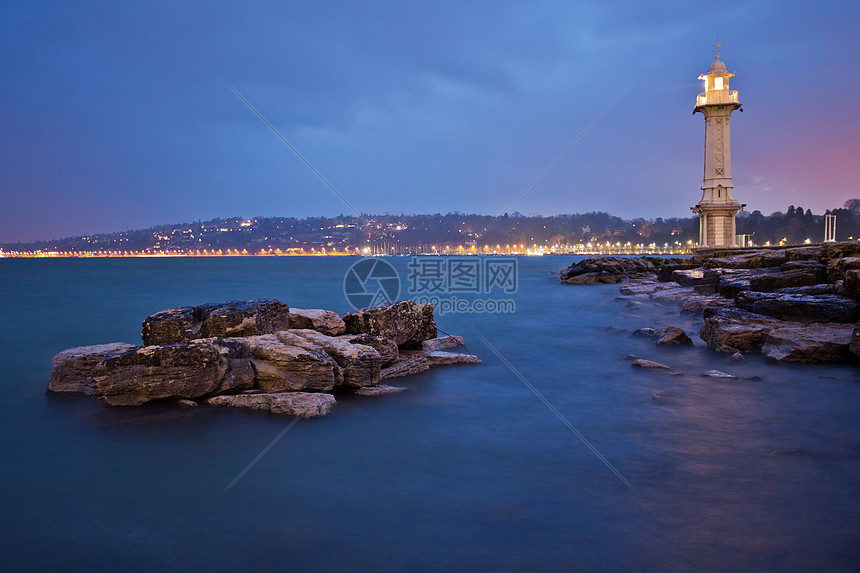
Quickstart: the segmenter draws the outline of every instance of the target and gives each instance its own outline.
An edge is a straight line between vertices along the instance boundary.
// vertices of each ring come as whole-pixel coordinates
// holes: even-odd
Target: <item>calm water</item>
[[[355,258],[224,259],[0,260],[0,423],[2,446],[2,565],[7,570],[357,570],[728,571],[745,570],[856,571],[860,560],[860,385],[855,367],[775,367],[753,357],[738,365],[707,351],[697,338],[694,349],[663,350],[618,330],[674,324],[693,332],[698,325],[665,306],[627,309],[615,286],[571,287],[558,285],[550,273],[572,262],[568,258],[520,258],[520,286],[514,315],[446,315],[438,320],[442,330],[465,335],[469,348],[486,360],[483,366],[440,369],[403,381],[409,391],[381,398],[342,397],[329,417],[299,422],[224,496],[221,491],[289,422],[276,416],[202,407],[190,411],[153,407],[111,410],[89,397],[46,395],[52,355],[67,347],[115,341],[138,342],[141,320],[159,309],[223,300],[274,297],[296,306],[349,310],[342,292],[342,277]],[[639,492],[636,496],[474,334],[479,331]],[[666,362],[686,373],[681,377],[632,370],[624,357],[630,353]],[[720,381],[699,376],[711,367],[760,380]],[[391,259],[404,273],[407,259]]]

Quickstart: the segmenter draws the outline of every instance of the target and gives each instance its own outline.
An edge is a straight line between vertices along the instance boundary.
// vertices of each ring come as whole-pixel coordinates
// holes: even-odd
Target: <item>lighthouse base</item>
[[[699,249],[728,248],[736,248],[736,223],[735,219],[736,213],[743,208],[738,202],[717,205],[701,203],[690,209],[699,215],[700,226],[699,241]]]

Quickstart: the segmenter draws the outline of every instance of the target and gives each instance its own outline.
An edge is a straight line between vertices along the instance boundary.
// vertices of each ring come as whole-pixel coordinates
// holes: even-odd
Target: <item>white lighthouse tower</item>
[[[728,72],[724,63],[720,60],[719,49],[721,45],[717,43],[715,59],[711,64],[707,73],[700,75],[698,79],[703,80],[705,91],[698,95],[693,113],[700,112],[705,118],[704,177],[702,187],[702,199],[691,210],[699,215],[700,223],[699,249],[737,247],[735,235],[735,214],[744,207],[733,196],[733,187],[731,171],[730,116],[733,111],[741,108],[737,91],[729,90],[729,79],[736,74]]]

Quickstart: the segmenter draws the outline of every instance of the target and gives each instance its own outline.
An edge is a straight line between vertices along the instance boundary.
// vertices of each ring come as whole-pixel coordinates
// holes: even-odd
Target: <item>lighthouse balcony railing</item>
[[[700,93],[697,98],[697,106],[707,105],[738,104],[738,92],[735,90],[722,89],[724,90],[713,90]]]

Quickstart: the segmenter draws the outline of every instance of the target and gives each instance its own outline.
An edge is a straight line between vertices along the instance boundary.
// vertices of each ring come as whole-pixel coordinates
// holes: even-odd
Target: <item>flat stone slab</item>
[[[456,348],[465,347],[464,339],[460,336],[451,335],[423,341],[420,348],[425,351],[441,351]]]
[[[664,289],[653,293],[648,296],[653,300],[660,302],[680,303],[687,298],[695,295],[695,291],[693,287],[683,287],[679,286],[675,288]]]
[[[680,288],[680,284],[673,282],[660,282],[655,279],[632,282],[619,288],[619,293],[626,296],[647,295],[660,291]]]
[[[851,298],[837,295],[803,295],[776,293],[750,292],[740,292],[734,301],[739,308],[758,314],[768,316],[782,320],[802,322],[856,322],[858,315],[858,303]]]
[[[720,371],[716,370],[709,370],[702,373],[702,377],[720,378],[725,379],[735,379],[738,378],[734,375]]]
[[[823,323],[815,323],[807,325],[779,328],[771,330],[761,351],[766,358],[779,362],[822,363],[843,361],[851,356],[849,349],[855,325],[851,324]]]
[[[382,369],[379,379],[383,380],[412,375],[424,372],[430,369],[430,364],[428,360],[425,356],[418,354],[413,354],[409,355],[400,355],[398,359],[394,364]]]
[[[406,390],[406,388],[380,384],[375,386],[370,386],[357,389],[353,392],[355,395],[362,396],[371,397],[392,394],[401,392]]]
[[[705,308],[730,308],[735,307],[734,300],[725,298],[718,294],[710,295],[700,295],[696,294],[679,300],[679,304],[682,314],[694,314],[703,313]]]
[[[252,393],[216,396],[205,400],[207,404],[217,406],[225,406],[245,409],[269,411],[274,414],[307,418],[327,415],[336,403],[335,396],[325,393],[291,392],[281,392],[277,393]]]
[[[704,261],[705,268],[711,268],[718,267],[723,268],[746,269],[751,269],[777,267],[786,262],[787,258],[785,250],[763,250],[729,254],[723,257],[715,257],[708,260]]]
[[[701,283],[704,279],[704,269],[700,268],[693,268],[695,269],[674,270],[671,275],[671,280],[683,286],[693,286]]]
[[[482,364],[483,362],[475,355],[451,352],[443,351],[404,351],[402,354],[406,356],[413,356],[417,355],[425,357],[431,366],[436,366],[456,364]]]
[[[670,366],[654,361],[639,358],[635,360],[630,366],[634,368],[649,369],[662,369],[671,370]]]

